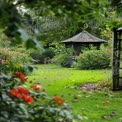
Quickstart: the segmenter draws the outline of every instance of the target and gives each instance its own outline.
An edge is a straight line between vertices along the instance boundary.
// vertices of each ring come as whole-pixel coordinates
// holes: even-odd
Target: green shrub
[[[83,53],[78,57],[77,58],[77,67],[80,69],[101,69],[108,68],[110,65],[110,53],[106,51],[102,50],[92,50],[90,51],[86,51]]]
[[[47,49],[43,52],[41,52],[37,50],[32,52],[30,56],[36,61],[36,63],[42,64],[49,63],[50,63],[52,58],[53,58],[55,54],[53,50],[51,49]]]
[[[58,54],[60,55],[56,55],[52,60],[53,63],[60,65],[63,67],[67,67],[68,68],[72,67],[73,61],[73,56],[71,56],[67,54]]]
[[[29,62],[30,58],[29,57],[26,53],[21,53],[21,52],[17,50],[15,51],[13,51],[8,48],[0,48],[0,71],[5,73],[17,71],[21,71],[25,73],[27,72],[26,66]]]
[[[42,54],[45,58],[48,57],[51,59],[55,56],[55,54],[53,50],[51,49],[46,49]]]
[[[73,57],[74,59],[73,53],[74,55],[74,50],[71,48],[66,48],[62,47],[60,48],[58,50],[58,48],[54,51],[56,51],[56,54],[52,60],[51,59],[52,63],[54,63],[60,65],[63,67],[65,67],[69,68],[73,66],[74,61]]]
[[[38,50],[33,50],[35,51],[31,52],[30,56],[31,56],[33,60],[34,58],[34,63],[41,63],[42,62],[41,58],[42,60],[42,56],[40,51]]]
[[[70,68],[72,66],[73,62],[72,56],[69,56],[67,55],[62,59],[61,66],[64,67]]]

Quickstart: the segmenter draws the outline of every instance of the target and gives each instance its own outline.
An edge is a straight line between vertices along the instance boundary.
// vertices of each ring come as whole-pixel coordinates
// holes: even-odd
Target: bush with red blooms
[[[23,82],[27,80],[26,76],[21,72],[14,72],[13,75],[14,76],[18,78]]]
[[[15,72],[10,76],[4,74],[0,74],[0,120],[1,122],[5,122],[8,120],[11,122],[73,122],[73,117],[70,112],[68,106],[62,98],[58,96],[53,96],[55,97],[51,98],[45,93],[45,89],[43,89],[39,82],[35,83],[32,82],[28,87],[25,84],[25,82],[28,82],[27,77],[21,72]]]
[[[20,86],[15,89],[12,89],[10,90],[10,94],[14,97],[18,98],[24,101],[28,104],[33,102],[33,97],[29,96],[28,93],[29,95],[29,91],[25,88]]]

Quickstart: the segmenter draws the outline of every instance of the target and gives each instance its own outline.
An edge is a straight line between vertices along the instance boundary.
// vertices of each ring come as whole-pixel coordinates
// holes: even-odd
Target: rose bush
[[[0,48],[0,71],[6,73],[17,71],[20,71],[26,73],[27,71],[26,67],[29,62],[30,58],[29,58],[28,54],[24,53],[21,52],[16,50],[17,51],[13,51],[8,48]]]
[[[0,120],[1,122],[5,122],[8,120],[11,122],[71,122],[73,121],[73,117],[71,114],[70,109],[63,99],[62,98],[58,96],[53,96],[55,97],[51,98],[45,93],[45,89],[43,88],[42,87],[39,82],[32,82],[31,80],[31,84],[27,87],[25,84],[25,82],[29,82],[26,76],[21,72],[14,72],[9,76],[2,73],[1,72],[0,79]]]

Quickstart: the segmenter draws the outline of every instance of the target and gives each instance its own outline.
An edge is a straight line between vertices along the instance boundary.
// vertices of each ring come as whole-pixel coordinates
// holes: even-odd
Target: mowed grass
[[[82,122],[102,122],[100,121],[109,122],[121,122],[122,120],[122,97],[121,92],[113,92],[109,90],[105,90],[95,91],[91,92],[82,90],[77,86],[80,86],[80,84],[84,84],[86,82],[101,82],[105,83],[106,82],[111,81],[111,70],[79,70],[71,68],[61,68],[60,66],[52,65],[36,65],[37,69],[31,74],[29,76],[29,80],[40,82],[42,86],[46,89],[47,94],[51,97],[55,95],[61,96],[65,101],[67,103],[71,106],[72,110],[73,113],[77,115],[80,114],[81,116],[88,117]]]

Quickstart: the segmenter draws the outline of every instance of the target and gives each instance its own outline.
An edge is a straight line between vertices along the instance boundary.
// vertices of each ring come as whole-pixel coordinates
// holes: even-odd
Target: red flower
[[[11,91],[10,89],[10,94],[13,96],[17,98],[20,98],[21,95],[17,90],[13,89]]]
[[[30,96],[24,95],[23,93],[22,98],[27,104],[29,104],[33,102],[33,98]]]
[[[29,94],[29,91],[23,87],[17,87],[19,88],[10,90],[10,94],[15,97],[18,98],[19,98],[23,100],[28,104],[32,103],[33,102],[33,98],[27,94]]]
[[[27,77],[23,75],[22,75],[19,77],[22,82],[26,81],[27,79]]]
[[[20,94],[23,94],[28,95],[29,93],[29,91],[23,87],[18,87],[17,90]]]
[[[39,91],[40,90],[40,86],[38,85],[35,85],[31,86],[32,89],[36,91]]]
[[[56,103],[56,104],[61,106],[64,105],[64,100],[61,98],[57,96],[54,96],[53,99]]]
[[[14,71],[13,76],[17,77],[23,82],[27,80],[26,76],[21,72],[15,72]]]
[[[23,99],[24,101],[27,97],[27,95],[23,94],[21,96],[22,101]]]

